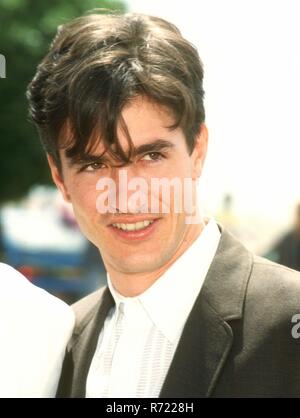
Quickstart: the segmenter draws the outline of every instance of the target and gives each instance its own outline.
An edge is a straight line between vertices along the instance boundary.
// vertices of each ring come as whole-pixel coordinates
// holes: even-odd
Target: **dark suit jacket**
[[[222,231],[220,243],[202,288],[187,320],[176,351],[159,396],[168,398],[187,397],[263,397],[300,396],[300,339],[293,338],[291,331],[295,324],[291,322],[293,315],[300,314],[300,274],[292,270],[253,255],[226,231]],[[77,324],[66,355],[58,391],[58,397],[85,397],[86,379],[96,346],[98,337],[107,314],[114,303],[109,290],[105,287],[83,299],[74,305],[77,317]],[[168,309],[168,301],[166,296],[166,309]]]

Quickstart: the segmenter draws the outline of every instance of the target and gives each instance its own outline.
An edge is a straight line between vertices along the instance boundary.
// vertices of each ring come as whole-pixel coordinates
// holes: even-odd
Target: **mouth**
[[[137,222],[119,222],[113,223],[109,226],[114,234],[115,234],[120,238],[127,240],[139,240],[149,238],[155,230],[160,219],[156,218],[157,219],[150,219],[140,220]]]

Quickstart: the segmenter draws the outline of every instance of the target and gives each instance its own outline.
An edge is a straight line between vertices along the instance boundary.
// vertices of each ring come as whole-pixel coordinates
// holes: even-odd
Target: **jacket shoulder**
[[[273,313],[286,318],[295,313],[300,313],[300,272],[291,269],[258,256],[254,256],[252,271],[248,285],[247,296],[248,301],[252,299],[257,303],[261,302],[261,310],[268,310]]]
[[[271,261],[265,258],[258,256],[254,255],[253,260],[253,269],[252,273],[254,276],[263,277],[265,278],[265,283],[268,284],[277,284],[281,283],[296,290],[296,289],[300,290],[300,272],[292,269],[280,264]]]

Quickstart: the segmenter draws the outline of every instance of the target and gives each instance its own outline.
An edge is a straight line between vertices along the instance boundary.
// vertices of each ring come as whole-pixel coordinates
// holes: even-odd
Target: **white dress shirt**
[[[31,284],[25,277],[8,265],[0,263],[0,397],[54,397],[56,392],[61,369],[67,343],[71,335],[75,321],[73,312],[65,303],[39,288]]]
[[[108,275],[108,285],[116,304],[108,314],[98,340],[97,347],[90,368],[87,381],[86,397],[135,397],[158,397],[179,341],[183,328],[201,288],[219,243],[220,232],[214,220],[210,220],[196,240],[154,284],[139,296],[133,297],[124,297],[115,290]]]

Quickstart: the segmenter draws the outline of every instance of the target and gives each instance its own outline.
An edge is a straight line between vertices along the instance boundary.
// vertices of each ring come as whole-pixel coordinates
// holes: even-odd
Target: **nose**
[[[116,209],[115,207],[117,213],[148,213],[148,183],[146,179],[140,175],[133,163],[128,166],[116,169],[114,175],[114,179],[116,186]]]

